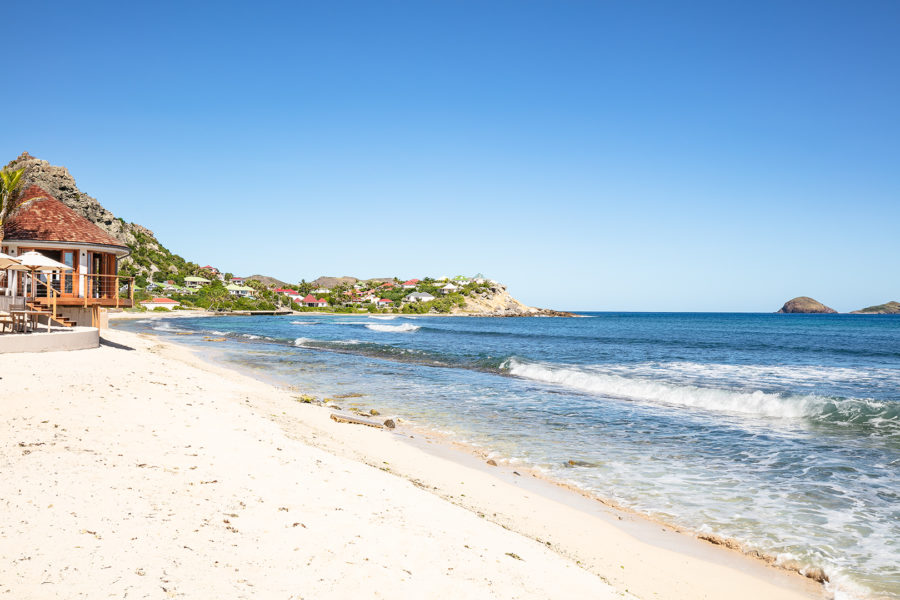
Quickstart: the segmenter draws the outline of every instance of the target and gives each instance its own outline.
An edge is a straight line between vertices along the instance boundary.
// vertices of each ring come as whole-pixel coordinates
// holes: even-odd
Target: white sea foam
[[[307,338],[301,337],[299,337],[294,340],[293,345],[298,347],[302,347],[310,341],[312,341]]]
[[[420,329],[420,326],[410,324],[390,325],[366,324],[367,328],[374,331],[385,332],[412,332]]]
[[[397,318],[397,316],[395,315],[370,315],[369,318],[381,320],[392,320]]]
[[[582,368],[556,366],[538,363],[528,363],[510,359],[505,365],[510,374],[532,380],[561,385],[574,389],[606,396],[639,401],[691,407],[708,410],[774,418],[784,418],[793,419],[820,416],[826,411],[835,409],[835,401],[813,394],[788,396],[760,391],[744,391],[683,385],[630,377]],[[849,400],[876,410],[883,404],[869,400]]]
[[[312,321],[311,321],[291,321],[291,324],[298,325],[311,325],[316,323]]]

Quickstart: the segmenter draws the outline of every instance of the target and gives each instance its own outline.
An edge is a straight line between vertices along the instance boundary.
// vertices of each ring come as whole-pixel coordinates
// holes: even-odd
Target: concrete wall
[[[38,331],[25,334],[0,334],[0,353],[64,351],[86,349],[99,347],[99,330],[91,327],[76,327],[71,329],[59,330],[48,333],[44,331]]]
[[[92,327],[91,308],[64,306],[58,306],[57,311],[60,315],[68,319],[80,327]],[[104,329],[108,327],[108,310],[104,308],[99,308],[100,319],[99,328]]]

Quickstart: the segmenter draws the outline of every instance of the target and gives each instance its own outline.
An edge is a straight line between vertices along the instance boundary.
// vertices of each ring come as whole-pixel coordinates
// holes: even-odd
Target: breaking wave
[[[381,320],[392,320],[397,318],[397,316],[395,315],[370,315],[369,318]]]
[[[410,324],[392,325],[366,324],[366,328],[374,331],[385,332],[411,332],[419,330],[420,326]]]
[[[890,435],[900,435],[900,403],[857,398],[835,398],[812,394],[797,395],[760,391],[747,391],[674,384],[657,380],[642,379],[572,367],[565,367],[509,359],[500,367],[511,375],[535,381],[559,385],[585,392],[611,397],[651,403],[671,405],[750,416],[783,419],[810,419],[818,421],[864,425],[877,428]]]

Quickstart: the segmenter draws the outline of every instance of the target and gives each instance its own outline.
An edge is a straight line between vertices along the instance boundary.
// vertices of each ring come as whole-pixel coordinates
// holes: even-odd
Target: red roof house
[[[134,278],[118,275],[118,260],[129,254],[129,247],[37,186],[32,185],[23,192],[21,203],[3,225],[4,237],[0,251],[15,257],[33,251],[71,267],[53,274],[57,306],[69,306],[67,319],[79,325],[88,324],[96,326],[99,321],[99,306],[131,307],[133,303],[130,293]],[[10,275],[6,285],[14,296],[25,296],[26,284],[30,279],[14,272]],[[44,299],[33,296],[36,302],[50,304],[49,286]]]

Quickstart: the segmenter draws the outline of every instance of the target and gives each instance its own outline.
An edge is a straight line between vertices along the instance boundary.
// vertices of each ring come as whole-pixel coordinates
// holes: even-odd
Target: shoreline
[[[806,580],[800,584],[818,597],[828,579],[818,566],[805,571],[800,564],[790,559],[783,561],[778,556],[745,548],[739,540],[702,532],[643,513],[567,481],[550,476],[539,469],[525,464],[517,464],[488,450],[454,438],[424,425],[417,425],[404,418],[391,415],[379,415],[376,420],[391,418],[399,424],[392,433],[413,448],[451,461],[522,487],[547,500],[554,500],[583,513],[598,517],[627,531],[639,540],[708,560],[717,560],[737,568],[762,569],[757,575],[765,578],[773,568],[791,578],[798,576]],[[198,359],[213,366],[221,366],[290,393],[307,396],[302,388],[262,377],[257,371],[232,363],[224,365],[216,359],[202,356],[196,347],[182,346]],[[339,409],[334,401],[352,405],[362,404],[361,398],[337,396],[305,403],[329,412]],[[483,508],[476,504],[461,503],[454,495],[435,492],[446,500],[476,512]],[[542,542],[532,531],[504,521],[502,526]],[[380,466],[367,457],[356,458],[374,467]],[[659,535],[659,531],[676,534],[675,538]],[[358,415],[368,417],[363,409]]]
[[[476,471],[481,475],[493,480],[499,479],[529,491],[529,502],[540,504],[547,502],[561,504],[576,513],[571,518],[577,521],[587,515],[601,520],[610,527],[635,538],[638,548],[628,550],[640,554],[642,545],[665,549],[703,561],[713,561],[751,574],[754,578],[778,582],[778,586],[808,598],[825,597],[827,591],[821,584],[821,572],[800,573],[798,565],[787,562],[781,565],[776,557],[745,550],[736,541],[702,534],[632,510],[567,482],[548,477],[535,469],[500,462],[499,466],[489,466],[485,461],[492,456],[483,450],[447,437],[423,427],[410,426],[407,422],[392,433],[405,445]],[[561,538],[550,534],[547,528],[522,527],[521,519],[487,514],[491,499],[487,496],[475,501],[473,495],[444,482],[436,486],[427,473],[411,468],[396,474],[409,479],[425,481],[438,496],[480,514],[504,527],[548,545],[565,555],[575,556],[581,565],[592,565],[591,570],[624,586],[631,591],[643,589],[642,584],[614,570],[612,578],[610,572],[622,558],[608,556],[598,559],[595,548],[581,542],[583,528],[572,529],[557,543],[548,540]],[[201,357],[193,347],[173,344],[210,367],[229,369],[267,385],[284,389],[283,385],[261,378],[251,369],[246,369],[211,358]],[[352,453],[354,459],[376,467],[381,463],[364,447],[355,447]],[[366,429],[347,425],[337,425],[349,436],[357,435],[353,430]],[[326,407],[306,404],[307,408],[324,412],[327,419],[331,411]],[[640,571],[640,567],[618,564],[619,570]],[[385,461],[396,465],[399,457],[392,453]],[[289,388],[288,393],[302,393],[302,389]],[[524,505],[516,508],[518,512],[530,510]],[[355,443],[344,439],[341,446]],[[659,591],[647,589],[645,593],[655,593]]]

